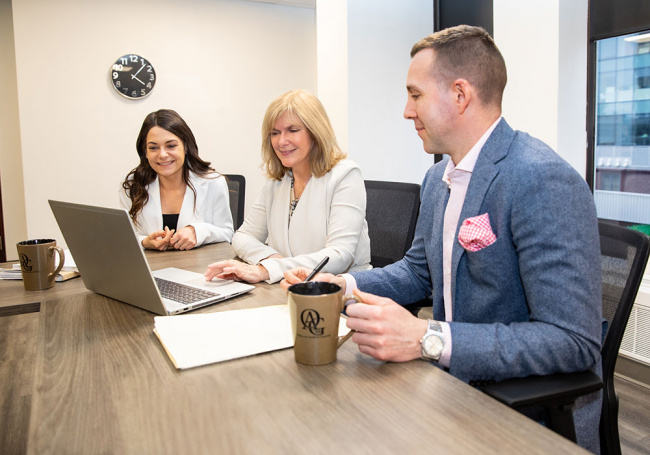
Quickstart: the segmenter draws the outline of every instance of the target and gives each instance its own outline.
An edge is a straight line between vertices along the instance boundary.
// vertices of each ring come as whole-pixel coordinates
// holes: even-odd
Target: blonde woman
[[[274,100],[267,109],[262,126],[262,159],[269,180],[265,185],[261,195],[246,217],[243,224],[233,237],[232,244],[236,254],[244,261],[223,261],[208,265],[206,279],[219,278],[240,280],[252,283],[263,281],[274,283],[282,279],[284,271],[297,267],[315,267],[326,255],[330,259],[324,270],[336,274],[345,272],[370,269],[370,242],[365,218],[366,198],[364,182],[358,165],[347,159],[339,147],[324,107],[316,97],[305,90],[295,90],[286,93]]]

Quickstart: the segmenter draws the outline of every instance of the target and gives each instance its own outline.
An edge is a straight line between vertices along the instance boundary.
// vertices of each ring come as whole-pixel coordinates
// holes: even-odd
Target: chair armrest
[[[601,389],[603,385],[601,378],[592,370],[576,373],[561,373],[545,376],[531,376],[523,378],[514,378],[483,386],[480,390],[507,405],[514,408],[518,408],[535,405],[546,405],[551,406],[572,403],[579,397]]]

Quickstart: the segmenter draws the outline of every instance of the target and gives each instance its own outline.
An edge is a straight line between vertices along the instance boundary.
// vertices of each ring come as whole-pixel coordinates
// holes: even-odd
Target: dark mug
[[[63,266],[65,258],[63,249],[57,246],[55,239],[36,239],[34,240],[28,240],[17,243],[17,248],[25,290],[31,291],[47,289],[54,286],[56,276],[60,271]],[[55,268],[54,254],[56,251],[59,255],[59,262]]]

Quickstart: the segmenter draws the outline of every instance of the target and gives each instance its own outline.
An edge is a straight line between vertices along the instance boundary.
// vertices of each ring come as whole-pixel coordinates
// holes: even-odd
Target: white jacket
[[[266,182],[261,195],[246,217],[240,229],[235,233],[232,243],[235,253],[242,259],[251,264],[262,264],[269,272],[269,284],[282,280],[284,271],[301,266],[313,268],[327,255],[330,259],[323,271],[337,274],[345,272],[370,269],[370,243],[365,215],[366,203],[365,185],[358,165],[350,160],[342,160],[329,172],[321,178],[312,177],[308,183],[293,214],[290,225],[288,225],[291,179],[287,173],[281,181],[274,180]],[[278,252],[283,259],[263,259]]]
[[[190,181],[196,190],[196,207],[194,207],[194,192],[187,186],[179,215],[177,228],[181,228],[190,225],[195,229],[198,247],[204,244],[220,242],[230,242],[233,235],[233,223],[230,208],[228,188],[225,178],[221,176],[214,178],[204,178],[190,172]],[[158,177],[146,188],[150,198],[137,216],[136,228],[141,241],[148,235],[153,232],[164,228],[163,224],[159,182]],[[131,207],[132,201],[120,186],[119,196],[120,206],[128,211]]]

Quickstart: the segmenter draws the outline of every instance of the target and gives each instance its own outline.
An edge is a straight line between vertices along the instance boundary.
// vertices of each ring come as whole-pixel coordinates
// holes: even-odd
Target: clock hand
[[[132,78],[136,78],[134,77],[137,76],[141,70],[145,67],[145,64],[143,63],[140,69],[133,75],[132,74]]]
[[[137,75],[131,75],[132,79],[134,79],[141,83],[143,85],[144,85],[146,84],[135,76]]]

